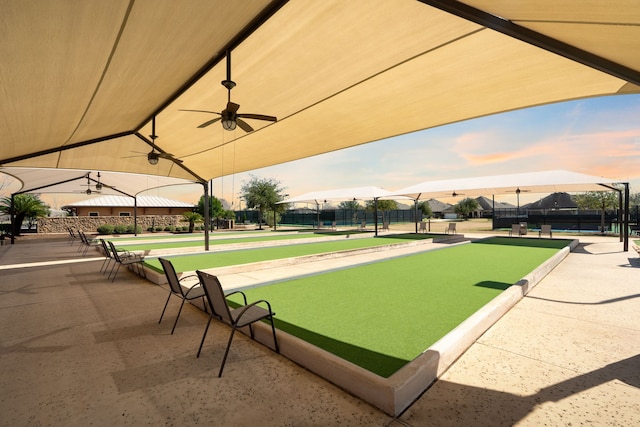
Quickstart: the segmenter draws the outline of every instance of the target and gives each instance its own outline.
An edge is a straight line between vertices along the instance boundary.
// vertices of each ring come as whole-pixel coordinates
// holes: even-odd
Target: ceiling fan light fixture
[[[237,125],[236,121],[232,119],[223,119],[222,121],[222,125],[225,130],[231,131],[236,129],[236,125]]]
[[[147,155],[149,164],[153,165],[157,165],[159,160],[159,154],[152,151]]]
[[[101,191],[103,187],[103,186],[99,181],[95,186],[95,187],[97,191]]]

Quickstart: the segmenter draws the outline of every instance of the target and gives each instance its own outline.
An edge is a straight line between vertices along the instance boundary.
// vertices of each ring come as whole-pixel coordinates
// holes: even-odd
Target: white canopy
[[[279,203],[316,202],[314,203],[320,203],[326,201],[362,200],[372,200],[378,198],[385,198],[391,194],[391,192],[381,188],[370,186],[363,187],[359,187],[340,189],[327,190],[311,192],[287,199]],[[402,196],[398,196],[398,198],[402,198]]]
[[[75,1],[71,0],[3,0],[0,15],[0,109],[0,165],[126,172],[192,179],[200,181],[290,161],[411,132],[496,113],[579,98],[640,92],[640,3],[636,0],[583,1],[579,0],[459,1],[445,0],[317,0],[186,0],[181,2],[148,0]],[[238,84],[231,92],[231,101],[240,105],[238,112],[277,116],[277,122],[246,119],[255,132],[223,131],[220,121],[202,129],[197,126],[217,116],[227,106],[228,92],[219,83],[226,78],[225,50],[232,51],[231,79]],[[154,133],[158,150],[175,155],[162,157],[154,167],[146,161]],[[155,133],[150,122],[156,117]]]
[[[486,195],[509,194],[517,194],[518,190],[522,192],[543,193],[551,193],[564,191],[571,192],[602,191],[610,191],[616,189],[616,181],[611,179],[560,170],[551,171],[491,176],[484,177],[428,181],[391,192],[395,195],[402,195],[417,199],[423,199],[454,196],[471,197]]]

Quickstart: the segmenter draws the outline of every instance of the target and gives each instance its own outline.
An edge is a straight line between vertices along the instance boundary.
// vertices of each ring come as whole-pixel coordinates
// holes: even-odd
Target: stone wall
[[[59,218],[40,218],[38,221],[38,233],[68,233],[67,227],[89,233],[95,233],[100,225],[134,225],[134,216],[100,216],[96,217],[80,216],[70,216]],[[137,223],[145,232],[149,227],[184,226],[189,224],[182,221],[182,215],[145,215],[137,217]]]

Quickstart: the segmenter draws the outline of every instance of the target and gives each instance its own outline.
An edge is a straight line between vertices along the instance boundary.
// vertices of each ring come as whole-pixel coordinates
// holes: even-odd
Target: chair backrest
[[[116,248],[113,242],[109,241],[107,242],[111,250],[111,253],[115,261],[119,263],[122,263],[122,261]]]
[[[112,256],[108,246],[104,239],[99,239],[101,243],[103,249],[105,253],[105,256],[109,258],[113,258],[113,256]]]
[[[233,321],[225,296],[222,286],[219,280],[216,276],[197,270],[196,272],[200,280],[200,282],[203,288],[212,313],[218,316],[229,323],[233,323]]]
[[[448,226],[448,231],[454,231],[455,233],[456,229],[456,223],[449,223]]]
[[[420,222],[420,226],[419,230],[422,231],[426,230],[426,227],[427,223],[423,221]]]
[[[512,224],[512,234],[518,234],[520,233],[520,229],[521,227],[519,223],[517,224]]]
[[[544,224],[546,225],[541,225],[541,232],[547,234],[551,232],[551,225],[549,224]]]
[[[174,267],[170,261],[163,258],[158,258],[161,264],[165,273],[167,280],[173,293],[176,293],[184,296],[183,291],[178,278]]]

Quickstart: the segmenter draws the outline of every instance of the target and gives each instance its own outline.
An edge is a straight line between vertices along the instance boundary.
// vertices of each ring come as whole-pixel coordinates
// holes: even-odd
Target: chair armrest
[[[179,281],[183,281],[182,280],[195,277],[195,278],[199,278],[198,277],[197,275],[187,275],[189,276],[185,276],[179,279]]]
[[[230,296],[238,293],[242,295],[245,307],[247,305],[247,301],[246,296],[243,291],[234,291],[230,293],[225,295],[225,299]]]
[[[246,305],[241,309],[236,318],[236,321],[239,322],[242,317],[251,307],[255,306],[260,303],[266,303],[267,307],[267,311],[269,312],[271,316],[274,316],[275,314],[272,310],[269,302],[265,300],[259,300],[247,305]]]

